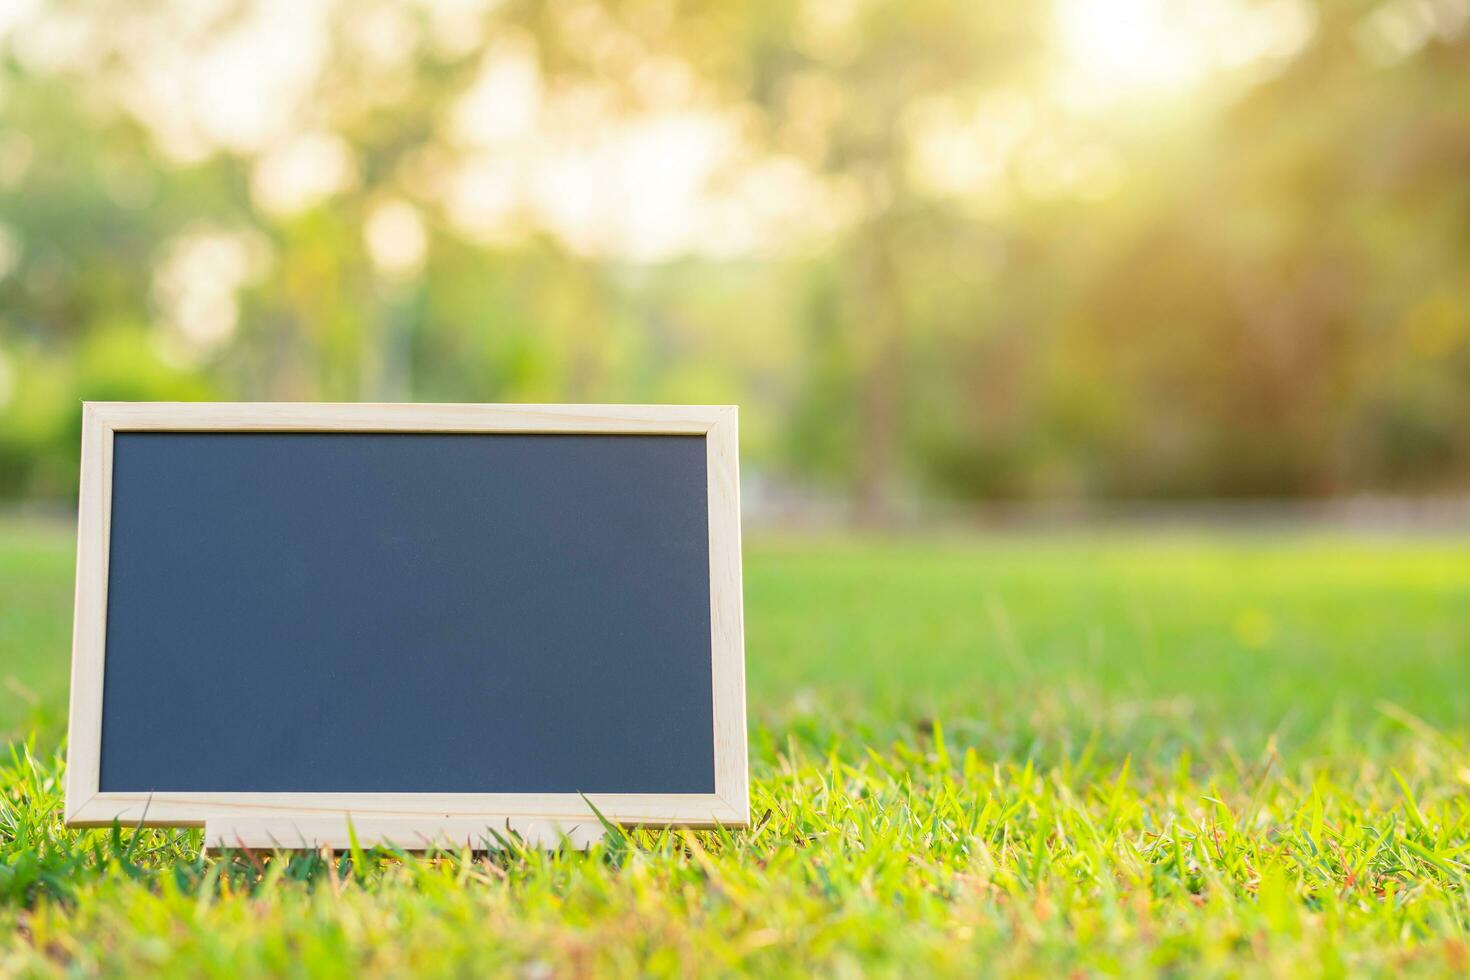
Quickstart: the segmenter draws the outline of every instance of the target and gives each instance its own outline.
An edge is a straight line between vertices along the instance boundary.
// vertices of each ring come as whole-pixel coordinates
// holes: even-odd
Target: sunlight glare
[[[1058,87],[1068,104],[1097,107],[1127,99],[1188,93],[1214,73],[1226,72],[1247,80],[1271,73],[1297,54],[1315,33],[1316,9],[1305,0],[1095,0],[1055,0],[1055,26],[1064,61],[1058,73]]]
[[[1178,5],[1162,0],[1058,0],[1056,10],[1060,43],[1073,67],[1088,84],[1100,86],[1115,94],[1128,91],[1182,89],[1195,83],[1207,68],[1205,44],[1192,25],[1179,16]]]

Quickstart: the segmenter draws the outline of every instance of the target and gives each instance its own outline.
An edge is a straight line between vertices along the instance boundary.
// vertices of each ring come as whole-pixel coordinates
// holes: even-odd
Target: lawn
[[[475,975],[504,970],[530,977],[615,973],[680,974],[1149,973],[1312,975],[1466,972],[1470,961],[1470,541],[1379,536],[1082,534],[888,540],[758,540],[747,544],[746,581],[754,826],[745,832],[628,832],[588,851],[410,856],[379,853],[200,856],[198,831],[64,831],[59,822],[71,593],[71,531],[61,525],[0,524],[0,729],[15,748],[0,771],[0,973]]]

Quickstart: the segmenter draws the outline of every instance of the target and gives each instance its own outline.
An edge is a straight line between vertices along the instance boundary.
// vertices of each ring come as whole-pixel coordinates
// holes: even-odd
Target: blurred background
[[[1470,0],[1060,0],[1033,4],[947,0],[353,0],[78,1],[0,3],[0,499],[67,504],[75,493],[81,399],[738,402],[752,509],[883,524],[928,511],[1024,502],[1082,508],[1132,502],[1455,499],[1470,464]]]

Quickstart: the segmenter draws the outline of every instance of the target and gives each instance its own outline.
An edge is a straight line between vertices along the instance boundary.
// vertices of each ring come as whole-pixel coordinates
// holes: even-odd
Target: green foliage
[[[904,483],[957,498],[1316,495],[1361,490],[1420,491],[1457,487],[1470,465],[1460,422],[1470,410],[1470,329],[1463,169],[1470,34],[1454,3],[1300,1],[1311,33],[1292,55],[1217,74],[1188,92],[1140,93],[1107,110],[1081,110],[1065,97],[1052,5],[885,0],[854,5],[609,1],[578,6],[508,3],[461,21],[447,50],[422,5],[395,0],[331,6],[326,41],[292,127],[341,139],[353,177],[327,196],[284,214],[256,186],[266,152],[217,119],[215,139],[186,152],[155,132],[175,107],[138,96],[151,45],[188,20],[204,45],[231,36],[253,9],[188,18],[177,4],[56,4],[61,25],[0,35],[0,496],[66,497],[74,483],[76,400],[101,397],[742,402],[753,466],[852,489],[875,505]],[[476,158],[454,131],[461,101],[506,40],[534,51],[543,95],[578,88],[608,126],[664,110],[739,117],[743,156],[720,181],[773,161],[806,174],[802,201],[832,222],[732,256],[635,263],[615,249],[587,255],[528,218],[487,237],[465,231],[453,176]],[[164,274],[180,242],[220,235],[247,256],[244,272],[188,266],[176,278],[222,291],[180,313]],[[379,268],[364,238],[371,214],[389,200],[422,216],[423,254],[404,271]],[[25,52],[52,37],[85,40],[85,57],[55,63]],[[364,40],[384,23],[404,54],[388,68]],[[936,183],[930,170],[974,157],[984,174]],[[937,119],[959,148],[928,150],[922,134]],[[220,310],[235,309],[235,323],[187,335]]]
[[[508,847],[499,853],[201,853],[198,830],[65,830],[60,824],[63,764],[55,746],[64,684],[70,537],[64,530],[21,524],[0,533],[0,658],[50,707],[33,716],[20,702],[0,700],[8,727],[38,726],[42,738],[14,743],[0,770],[0,970],[9,975],[461,975],[513,971],[530,975],[1147,974],[1319,976],[1462,973],[1470,960],[1470,823],[1464,606],[1470,563],[1463,546],[1410,540],[1063,538],[877,544],[764,541],[747,556],[754,822],[744,831],[625,831],[585,853]]]

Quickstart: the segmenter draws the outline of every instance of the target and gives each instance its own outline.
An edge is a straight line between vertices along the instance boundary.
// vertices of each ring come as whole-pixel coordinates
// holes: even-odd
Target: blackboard
[[[68,825],[202,825],[213,846],[343,846],[362,840],[414,847],[483,842],[487,826],[520,827],[544,840],[599,832],[602,819],[634,824],[743,825],[748,821],[736,411],[728,406],[89,403],[84,406],[66,806]]]
[[[714,792],[708,537],[704,437],[638,435],[126,432],[115,435],[101,774],[103,791],[418,792]]]

